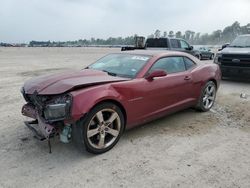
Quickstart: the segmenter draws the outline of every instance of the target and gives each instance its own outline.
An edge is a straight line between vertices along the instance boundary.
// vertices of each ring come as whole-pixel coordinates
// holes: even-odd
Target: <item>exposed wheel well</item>
[[[122,112],[124,116],[124,121],[125,125],[124,126],[124,130],[126,128],[127,118],[127,114],[125,109],[121,103],[115,100],[109,99],[108,100],[104,100],[97,103],[95,106],[100,104],[103,103],[107,102],[112,103],[118,106]]]

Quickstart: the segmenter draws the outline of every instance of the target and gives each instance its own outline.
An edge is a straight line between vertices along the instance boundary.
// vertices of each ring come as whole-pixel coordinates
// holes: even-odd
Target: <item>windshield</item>
[[[147,62],[150,58],[150,56],[142,55],[122,54],[110,54],[100,59],[88,67],[89,69],[93,69],[102,71],[106,72],[110,75],[123,77],[134,78],[140,70]]]
[[[250,35],[246,35],[248,36],[238,36],[230,45],[230,47],[250,47]]]

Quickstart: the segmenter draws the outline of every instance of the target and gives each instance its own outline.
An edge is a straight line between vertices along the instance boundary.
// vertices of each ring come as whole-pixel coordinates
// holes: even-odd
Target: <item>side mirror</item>
[[[146,79],[150,81],[152,81],[154,78],[159,77],[163,77],[167,75],[167,73],[163,70],[155,70],[153,71],[146,76]]]
[[[190,47],[186,48],[186,50],[191,50],[189,51],[193,50],[193,46],[188,46]]]
[[[225,43],[227,44],[223,44],[221,48],[221,50],[222,50],[231,44],[229,43]]]

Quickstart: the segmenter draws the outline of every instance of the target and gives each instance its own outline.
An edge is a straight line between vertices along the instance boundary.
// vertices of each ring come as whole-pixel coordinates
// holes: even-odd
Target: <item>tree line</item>
[[[250,23],[241,27],[240,23],[237,21],[231,25],[226,27],[222,30],[216,30],[214,31],[210,34],[206,33],[202,34],[200,32],[196,32],[189,30],[188,30],[183,33],[181,31],[177,31],[176,33],[173,31],[168,31],[170,32],[164,31],[162,35],[160,30],[156,30],[154,34],[149,35],[148,37],[158,37],[156,38],[163,37],[171,37],[182,38],[186,40],[192,44],[201,45],[220,45],[225,43],[229,43],[236,38],[236,36],[244,34],[250,34]]]
[[[168,32],[166,31],[161,32],[158,28],[154,33],[146,37],[150,38],[171,37],[182,38],[186,40],[191,44],[198,45],[220,45],[225,43],[229,43],[237,36],[241,34],[250,34],[250,23],[241,27],[240,23],[237,21],[231,25],[226,27],[222,30],[216,30],[211,33],[212,34],[196,32],[189,30],[184,32],[178,31],[177,32],[171,31]],[[93,38],[89,39],[81,39],[74,41],[57,42],[45,41],[31,41],[28,46],[42,46],[53,47],[58,46],[56,47],[70,46],[79,47],[83,46],[100,45],[112,46],[119,45],[134,45],[134,39],[137,35],[136,33],[134,36],[122,37],[110,37],[107,39]]]
[[[70,46],[74,47],[78,47],[96,45],[110,46],[121,45],[133,45],[134,43],[134,38],[136,35],[134,36],[129,36],[124,38],[122,37],[109,37],[108,39],[92,38],[90,40],[86,39],[81,39],[74,41],[57,42],[53,41],[54,42],[48,41],[31,41],[29,44],[30,47],[38,46],[45,47],[70,47]]]

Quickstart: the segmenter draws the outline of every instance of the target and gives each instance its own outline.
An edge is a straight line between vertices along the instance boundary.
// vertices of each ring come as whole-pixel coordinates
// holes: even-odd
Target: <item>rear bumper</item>
[[[222,77],[228,77],[245,78],[250,78],[250,67],[246,67],[232,66],[227,66],[221,65],[220,67],[222,75]]]
[[[38,137],[44,137],[45,140],[49,138],[56,133],[56,130],[54,126],[45,122],[45,121],[38,113],[34,108],[33,106],[29,104],[25,104],[22,109],[22,113],[23,115],[31,118],[37,120],[36,123],[32,122],[25,122],[26,126],[32,130],[36,135]],[[42,140],[43,138],[38,138]]]

